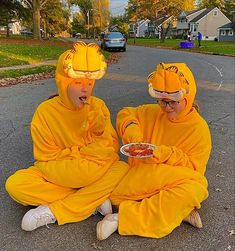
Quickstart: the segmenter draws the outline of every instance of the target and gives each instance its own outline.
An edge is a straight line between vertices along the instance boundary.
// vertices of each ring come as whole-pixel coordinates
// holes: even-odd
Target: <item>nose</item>
[[[166,103],[165,110],[167,111],[171,111],[172,109],[172,107],[168,104],[170,103]]]
[[[83,92],[87,92],[88,90],[88,85],[85,83],[83,83],[81,87],[81,91]]]

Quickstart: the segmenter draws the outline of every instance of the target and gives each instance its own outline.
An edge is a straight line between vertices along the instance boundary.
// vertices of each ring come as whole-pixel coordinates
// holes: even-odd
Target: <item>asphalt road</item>
[[[197,100],[201,106],[202,114],[208,122],[212,133],[213,149],[207,168],[206,176],[209,182],[209,197],[202,205],[200,212],[204,225],[204,229],[198,230],[184,223],[163,239],[144,238],[133,236],[121,236],[116,233],[106,240],[101,242],[97,241],[95,230],[96,224],[101,218],[98,214],[82,222],[60,226],[53,224],[49,228],[43,227],[31,232],[24,232],[20,227],[22,217],[29,208],[19,205],[10,199],[6,193],[4,186],[7,177],[20,168],[25,168],[33,164],[32,145],[29,129],[29,125],[34,111],[38,104],[56,91],[54,80],[46,80],[4,88],[0,88],[0,177],[0,251],[51,250],[126,250],[156,250],[163,251],[204,250],[217,251],[234,250],[234,236],[231,231],[235,229],[234,222],[234,58],[230,57],[204,55],[179,51],[127,46],[127,53],[122,53],[122,58],[118,63],[110,66],[104,79],[97,81],[95,91],[95,95],[104,99],[111,111],[113,123],[115,123],[115,118],[118,110],[124,106],[134,106],[145,103],[151,103],[155,101],[148,96],[145,79],[149,73],[155,69],[155,65],[160,62],[186,62],[194,73],[198,84]]]

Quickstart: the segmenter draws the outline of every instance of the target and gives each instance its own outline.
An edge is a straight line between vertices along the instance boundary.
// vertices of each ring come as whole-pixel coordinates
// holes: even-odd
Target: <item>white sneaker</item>
[[[101,215],[106,216],[108,214],[112,214],[112,207],[111,202],[108,198],[105,202],[98,207],[97,208],[95,212],[94,211],[94,216],[98,211]]]
[[[183,221],[190,223],[191,225],[197,228],[202,228],[203,226],[200,216],[197,210],[195,209],[191,211],[191,212]]]
[[[29,210],[24,216],[22,220],[21,228],[26,231],[31,231],[35,229],[44,225],[48,226],[46,225],[57,222],[55,217],[47,205],[41,205],[34,209]]]
[[[96,229],[97,233],[97,239],[99,240],[103,240],[107,238],[118,229],[118,214],[107,214],[102,221],[98,222]]]

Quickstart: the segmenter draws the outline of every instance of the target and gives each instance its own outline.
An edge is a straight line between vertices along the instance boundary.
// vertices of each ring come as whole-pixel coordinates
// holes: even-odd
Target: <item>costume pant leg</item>
[[[200,203],[207,198],[208,194],[207,187],[207,181],[201,174],[188,168],[165,165],[154,166],[146,165],[142,165],[136,168],[132,166],[125,177],[113,192],[110,198],[114,204],[119,204],[119,225],[118,230],[121,235],[136,235],[156,238],[160,238],[168,234],[181,224],[182,220],[191,212],[194,207],[200,208]]]
[[[6,189],[9,194],[14,200],[23,205],[29,205],[36,206],[46,204],[62,199],[76,191],[76,189],[69,188],[56,185],[45,180],[42,173],[34,167],[31,167],[27,169],[23,169],[16,172],[7,179],[6,184]]]
[[[56,217],[59,225],[72,222],[77,222],[83,220],[87,218],[94,212],[96,208],[100,205],[109,197],[111,193],[115,188],[128,171],[129,167],[125,162],[119,161],[114,163],[101,179],[87,186],[77,190],[77,192],[70,195],[63,199],[55,201],[49,205],[50,209]]]

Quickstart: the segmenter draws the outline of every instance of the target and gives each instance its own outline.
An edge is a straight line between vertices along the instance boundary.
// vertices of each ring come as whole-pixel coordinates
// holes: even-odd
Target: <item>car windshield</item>
[[[109,38],[123,38],[123,35],[121,33],[117,32],[113,33],[111,33],[106,36]]]

